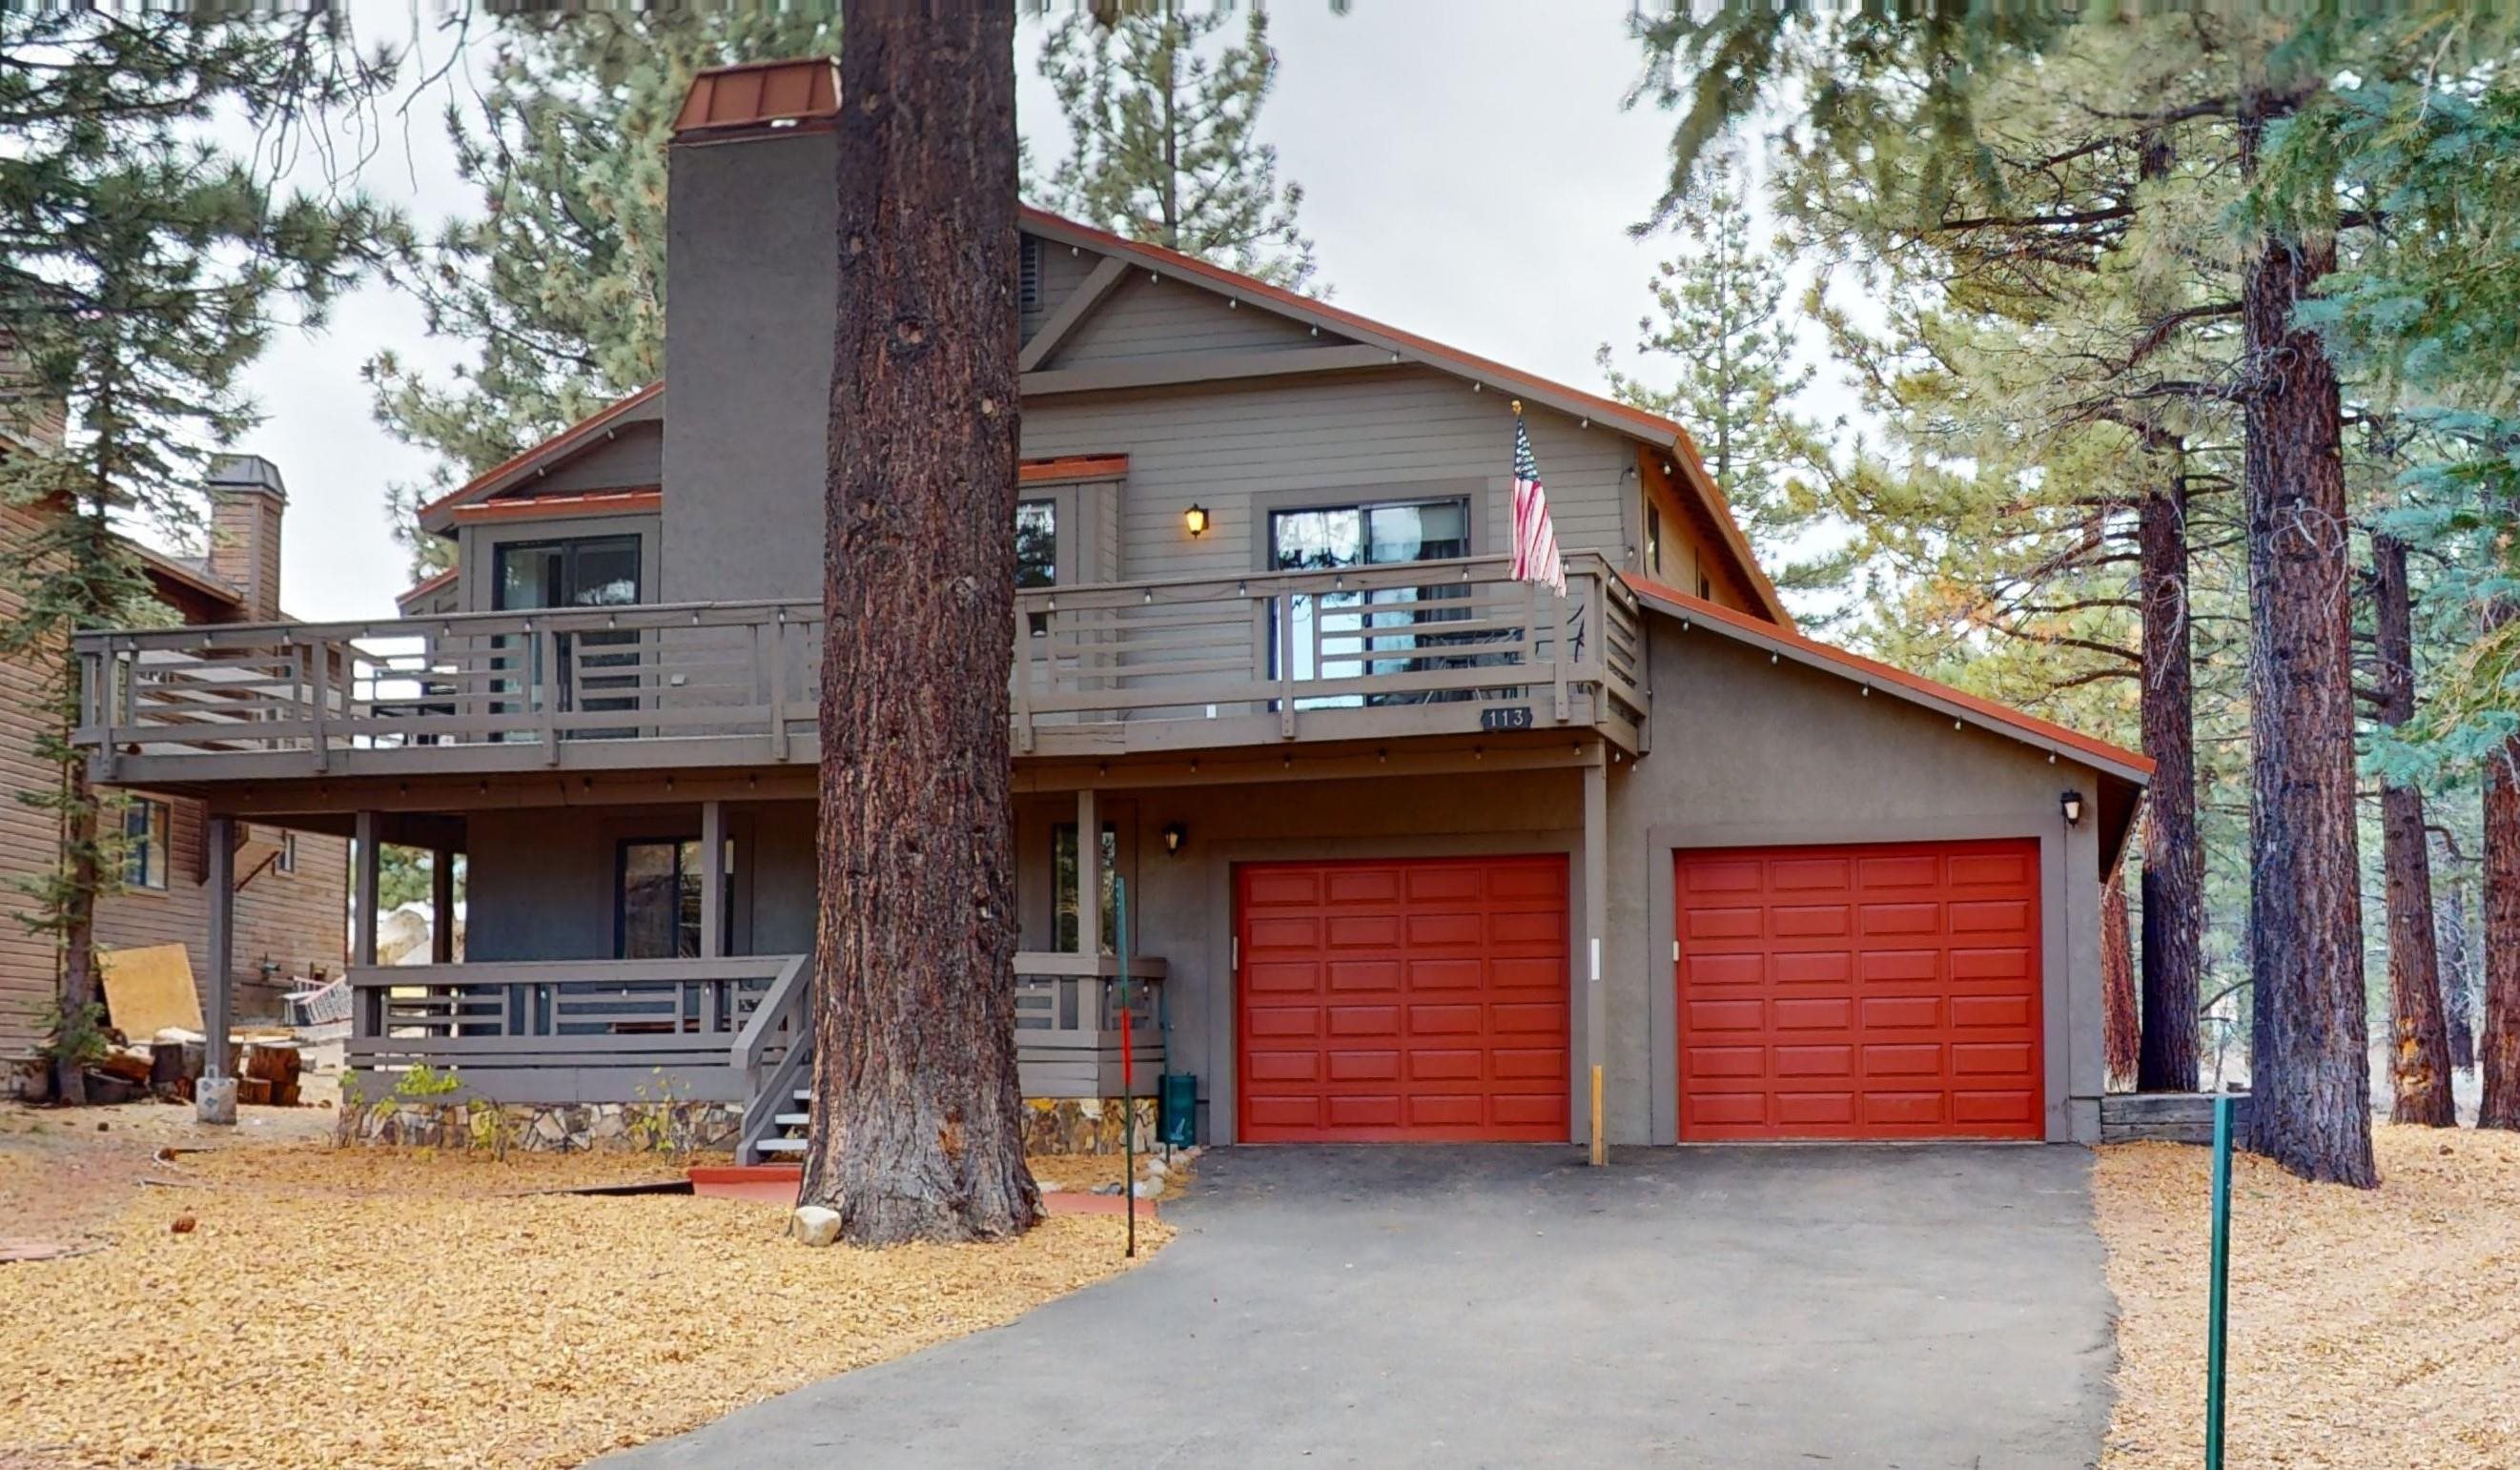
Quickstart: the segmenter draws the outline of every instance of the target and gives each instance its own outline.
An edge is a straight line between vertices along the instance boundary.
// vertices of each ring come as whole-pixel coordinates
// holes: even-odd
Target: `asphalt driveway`
[[[606,1459],[605,1466],[1517,1465],[1543,1461],[1740,1467],[2074,1467],[2096,1461],[2107,1415],[2113,1312],[2092,1221],[2086,1150],[2034,1146],[1664,1148],[1619,1153],[1608,1171],[1588,1170],[1564,1147],[1229,1148],[1202,1158],[1193,1194],[1167,1210],[1181,1236],[1147,1268],[1042,1308],[1013,1324],[796,1391],[682,1437]]]

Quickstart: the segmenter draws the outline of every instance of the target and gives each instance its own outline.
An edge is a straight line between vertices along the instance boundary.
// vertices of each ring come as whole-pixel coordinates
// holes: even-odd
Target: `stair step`
[[[799,1088],[791,1093],[793,1100],[801,1102],[811,1102],[813,1094],[811,1089]]]
[[[806,1148],[808,1139],[793,1137],[768,1137],[756,1141],[753,1146],[762,1153],[788,1152],[801,1152]]]
[[[773,1120],[776,1125],[783,1127],[806,1127],[810,1122],[810,1114],[805,1112],[788,1112],[775,1115]]]

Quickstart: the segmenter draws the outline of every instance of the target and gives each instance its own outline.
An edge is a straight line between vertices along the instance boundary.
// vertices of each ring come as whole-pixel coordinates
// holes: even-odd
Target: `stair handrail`
[[[730,1048],[731,1066],[746,1075],[756,1068],[776,1030],[791,1018],[802,1023],[805,1002],[811,992],[812,955],[804,954],[790,957],[774,977]]]

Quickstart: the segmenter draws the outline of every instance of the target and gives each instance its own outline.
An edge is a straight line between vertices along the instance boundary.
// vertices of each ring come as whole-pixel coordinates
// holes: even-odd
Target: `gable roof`
[[[577,450],[591,446],[625,424],[662,419],[664,383],[660,380],[645,386],[516,455],[419,509],[415,518],[424,530],[443,535],[452,523],[451,512],[458,507],[491,498],[525,482],[530,476]]]
[[[2049,752],[2065,756],[2138,785],[2147,784],[2155,768],[2154,760],[2132,750],[1854,652],[1827,645],[1627,572],[1623,578],[1640,597],[1656,609],[1762,648],[1778,656],[1842,675],[1943,714]]]

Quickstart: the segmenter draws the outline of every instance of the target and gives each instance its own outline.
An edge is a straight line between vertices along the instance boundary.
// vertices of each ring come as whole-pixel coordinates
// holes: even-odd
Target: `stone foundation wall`
[[[337,1142],[494,1150],[502,1146],[522,1151],[656,1151],[694,1153],[733,1149],[742,1122],[742,1106],[731,1103],[487,1105],[482,1103],[430,1103],[389,1098],[362,1106],[344,1099],[337,1125]]]
[[[1123,1117],[1134,1113],[1137,1151],[1148,1154],[1158,1148],[1159,1102],[1153,1098],[1137,1098],[1131,1108],[1121,1099],[1027,1098],[1025,1102],[1024,1147],[1029,1154],[1119,1154],[1124,1152]]]

